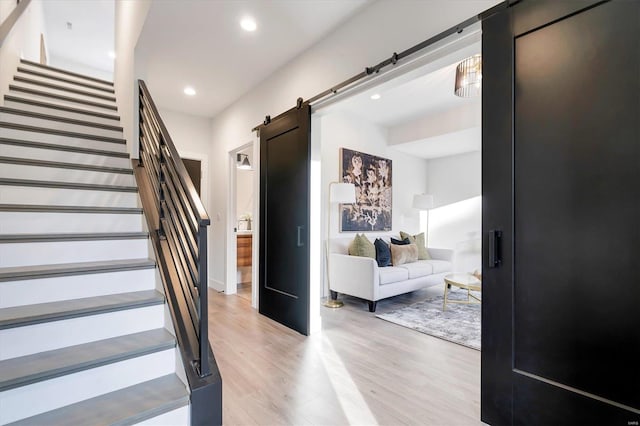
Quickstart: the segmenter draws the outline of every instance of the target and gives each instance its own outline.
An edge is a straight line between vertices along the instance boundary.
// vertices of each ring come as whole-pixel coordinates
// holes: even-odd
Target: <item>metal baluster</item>
[[[164,189],[165,175],[164,170],[166,161],[163,148],[164,148],[164,138],[161,132],[158,136],[159,143],[158,156],[158,165],[159,163],[158,171],[159,193],[159,215],[158,234],[161,239],[166,239],[166,233],[164,229],[163,219],[164,219],[165,192]]]
[[[200,376],[203,377],[211,374],[208,357],[208,319],[206,315],[208,311],[207,276],[207,227],[204,225],[199,225],[198,240],[197,244],[199,253],[198,262],[198,266],[199,278],[198,282],[199,298],[199,333],[200,339],[199,343],[200,347]]]

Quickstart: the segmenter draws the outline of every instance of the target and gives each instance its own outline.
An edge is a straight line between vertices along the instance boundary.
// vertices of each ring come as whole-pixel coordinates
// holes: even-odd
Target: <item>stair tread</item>
[[[83,401],[13,423],[12,426],[35,425],[64,426],[73,424],[90,426],[134,424],[182,407],[189,404],[189,395],[184,384],[175,374],[171,374],[126,388]]]
[[[154,290],[141,291],[100,296],[55,302],[51,302],[0,309],[0,329],[4,329],[35,324],[45,322],[67,319],[140,307],[155,305],[164,303],[164,295]]]
[[[46,73],[33,70],[19,66],[17,70],[18,73],[22,73],[44,78],[50,79],[68,84],[72,84],[87,88],[102,91],[109,93],[115,93],[114,87],[103,87],[92,84],[70,79]]]
[[[19,60],[21,63],[30,65],[49,70],[53,72],[57,72],[97,82],[108,85],[113,86],[114,84],[113,82],[98,78],[77,73],[67,70],[55,67],[24,59]]]
[[[72,233],[28,234],[0,234],[0,244],[7,243],[47,242],[68,241],[83,241],[106,240],[139,239],[148,238],[148,232],[107,232],[105,233]]]
[[[37,100],[19,97],[11,95],[4,95],[5,103],[8,101],[17,102],[21,103],[64,111],[82,114],[118,121],[120,120],[119,116],[92,111],[78,108],[75,108],[63,105],[55,104]]]
[[[66,375],[135,357],[175,347],[175,339],[166,329],[160,328],[88,343],[81,344],[0,361],[0,391],[3,391]]]
[[[129,153],[103,150],[67,145],[63,145],[17,139],[5,138],[0,138],[0,144],[6,144],[10,145],[55,150],[80,153],[94,155],[100,155],[124,158],[129,158]]]
[[[82,139],[87,139],[120,144],[127,144],[125,139],[106,136],[97,135],[89,133],[83,133],[64,130],[52,129],[45,127],[27,125],[2,121],[0,121],[0,127],[8,128],[16,130],[20,130],[24,131],[58,135]]]
[[[73,169],[91,171],[108,173],[127,174],[133,175],[133,168],[124,168],[105,166],[93,165],[89,165],[78,163],[72,163],[52,161],[17,157],[8,157],[0,156],[0,163],[13,164],[54,168]]]
[[[77,183],[67,182],[45,181],[22,179],[18,179],[0,178],[0,185],[11,186],[32,186],[41,187],[64,188],[70,189],[93,190],[128,192],[137,192],[137,187],[133,186],[110,185]]]
[[[125,270],[155,268],[156,264],[154,260],[146,258],[140,259],[131,259],[100,261],[42,265],[34,265],[14,267],[8,267],[0,268],[0,282],[24,279],[42,278],[51,277],[120,271]]]
[[[16,85],[10,84],[9,87],[10,91],[15,91],[27,93],[38,96],[42,96],[54,99],[57,99],[70,102],[74,102],[80,104],[87,105],[110,110],[117,111],[117,105],[110,105],[98,102],[95,102],[81,99],[52,93],[44,91],[32,89],[27,87]]]
[[[45,87],[45,88],[55,90],[67,92],[83,96],[92,97],[106,101],[115,102],[116,100],[114,96],[110,96],[89,92],[85,90],[76,89],[56,84],[30,78],[19,76],[14,76],[14,81],[17,82],[34,85]]]
[[[14,108],[8,107],[0,106],[0,111],[8,114],[25,116],[53,121],[57,121],[71,124],[97,128],[102,129],[122,132],[123,128],[120,126],[98,123],[86,120],[74,119],[62,116],[47,114]]]
[[[89,206],[68,206],[46,205],[11,204],[0,204],[0,212],[26,212],[67,213],[120,214],[143,214],[143,208],[131,207],[111,207]]]

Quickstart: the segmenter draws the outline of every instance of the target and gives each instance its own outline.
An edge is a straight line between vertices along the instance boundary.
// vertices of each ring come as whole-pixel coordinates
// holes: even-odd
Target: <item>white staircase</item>
[[[175,367],[181,365],[156,268],[128,154],[119,124],[112,83],[22,60],[0,111],[0,424],[41,425],[168,424],[189,424],[189,394]]]

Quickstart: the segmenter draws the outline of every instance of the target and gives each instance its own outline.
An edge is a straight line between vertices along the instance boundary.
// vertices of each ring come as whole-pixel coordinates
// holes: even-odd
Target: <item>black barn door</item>
[[[310,106],[305,102],[299,108],[295,108],[279,116],[260,128],[260,229],[259,312],[305,335],[309,333],[309,238],[310,138]]]
[[[483,231],[484,239],[482,367],[482,420],[491,424],[560,424],[637,425],[640,420],[640,198],[640,1],[522,1],[483,20]]]

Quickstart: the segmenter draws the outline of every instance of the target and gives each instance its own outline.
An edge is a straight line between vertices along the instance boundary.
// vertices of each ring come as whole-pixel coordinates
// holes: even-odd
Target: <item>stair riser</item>
[[[118,173],[108,173],[93,171],[71,169],[50,167],[45,167],[16,164],[8,164],[0,161],[0,178],[27,179],[48,181],[104,185],[131,186],[135,186],[135,180],[133,175]]]
[[[127,168],[131,168],[131,160],[127,158],[88,154],[51,149],[4,144],[0,141],[0,156],[18,158],[31,159],[78,164],[110,167]]]
[[[8,186],[0,185],[0,203],[5,204],[51,205],[62,206],[88,206],[111,207],[139,207],[138,193],[132,192],[99,191],[59,188],[48,188],[21,186]]]
[[[77,93],[62,89],[57,89],[27,82],[14,80],[10,84],[34,90],[43,91],[52,94],[64,96],[74,99],[85,101],[96,102],[102,104],[111,106],[115,106],[115,102],[113,100],[105,99],[101,97],[97,97],[89,95],[85,95]],[[104,94],[104,96],[113,98],[115,95]]]
[[[115,143],[83,138],[74,137],[63,135],[59,135],[42,132],[35,132],[23,130],[0,127],[0,134],[5,138],[32,141],[59,145],[80,147],[121,153],[126,151],[126,145],[121,143]]]
[[[33,112],[64,117],[72,119],[84,120],[89,122],[110,125],[117,126],[121,125],[119,120],[115,120],[86,114],[73,112],[47,107],[9,100],[5,99],[4,106]],[[82,107],[77,107],[80,109],[89,109]],[[18,95],[22,98],[27,96]],[[110,115],[118,115],[114,113]]]
[[[105,191],[98,191],[79,189],[35,187],[28,186],[0,185],[0,203],[5,204],[51,205],[60,206],[86,206],[109,207],[140,207],[137,193],[133,192]]]
[[[143,426],[174,425],[186,425],[190,424],[190,409],[189,405],[187,405],[182,407],[168,412],[136,424],[139,426]]]
[[[0,267],[7,267],[46,264],[54,264],[111,260],[148,258],[148,239],[133,239],[129,240],[70,241],[56,242],[10,243],[0,243]]]
[[[73,76],[65,73],[61,73],[57,71],[36,66],[25,63],[20,63],[18,67],[22,68],[35,71],[39,73],[45,74],[50,76],[63,78],[68,80],[77,81],[84,83],[90,84],[95,86],[113,89],[113,86],[92,80],[87,79],[80,77]],[[30,74],[30,78],[34,78],[36,77]]]
[[[88,213],[44,212],[0,211],[0,234],[39,234],[62,233],[95,233],[118,232],[140,232],[146,229],[144,219],[141,214],[101,213]]]
[[[0,398],[3,402],[3,409],[0,415],[0,423],[4,424],[41,413],[130,386],[168,374],[175,372],[175,349],[170,349],[83,371],[10,390],[1,393]]]
[[[63,122],[26,116],[4,112],[0,112],[0,121],[46,128],[95,135],[122,139],[123,135],[122,131],[105,129],[91,126],[67,123]]]
[[[4,282],[0,282],[0,308],[4,308],[32,304],[52,302],[81,298],[155,289],[155,268],[138,270],[91,274]]]
[[[89,93],[93,93],[99,95],[110,96],[115,97],[114,93],[110,91],[101,90],[86,86],[89,85],[101,88],[103,87],[109,90],[113,90],[113,87],[107,87],[98,83],[94,83],[89,81],[81,81],[70,76],[62,75],[63,74],[54,75],[50,73],[45,73],[49,77],[44,77],[26,72],[19,71],[14,75],[31,80],[42,82],[76,90],[81,90]],[[70,83],[56,79],[59,78],[82,83],[82,85],[74,83]],[[43,73],[39,70],[33,70],[39,73]],[[21,66],[20,68],[25,68]]]
[[[12,358],[65,347],[164,327],[164,305],[155,305],[146,307],[112,312],[26,326],[0,330],[0,360]]]
[[[10,88],[8,93],[13,96],[30,99],[57,105],[61,105],[73,108],[87,110],[110,115],[118,115],[117,111],[110,108],[105,108],[100,106],[90,105],[69,100],[63,100],[43,95],[34,94]],[[100,104],[111,104],[105,100],[104,102],[94,99],[90,102],[96,102]],[[23,85],[14,85],[18,87]],[[72,96],[63,95],[72,98]]]

